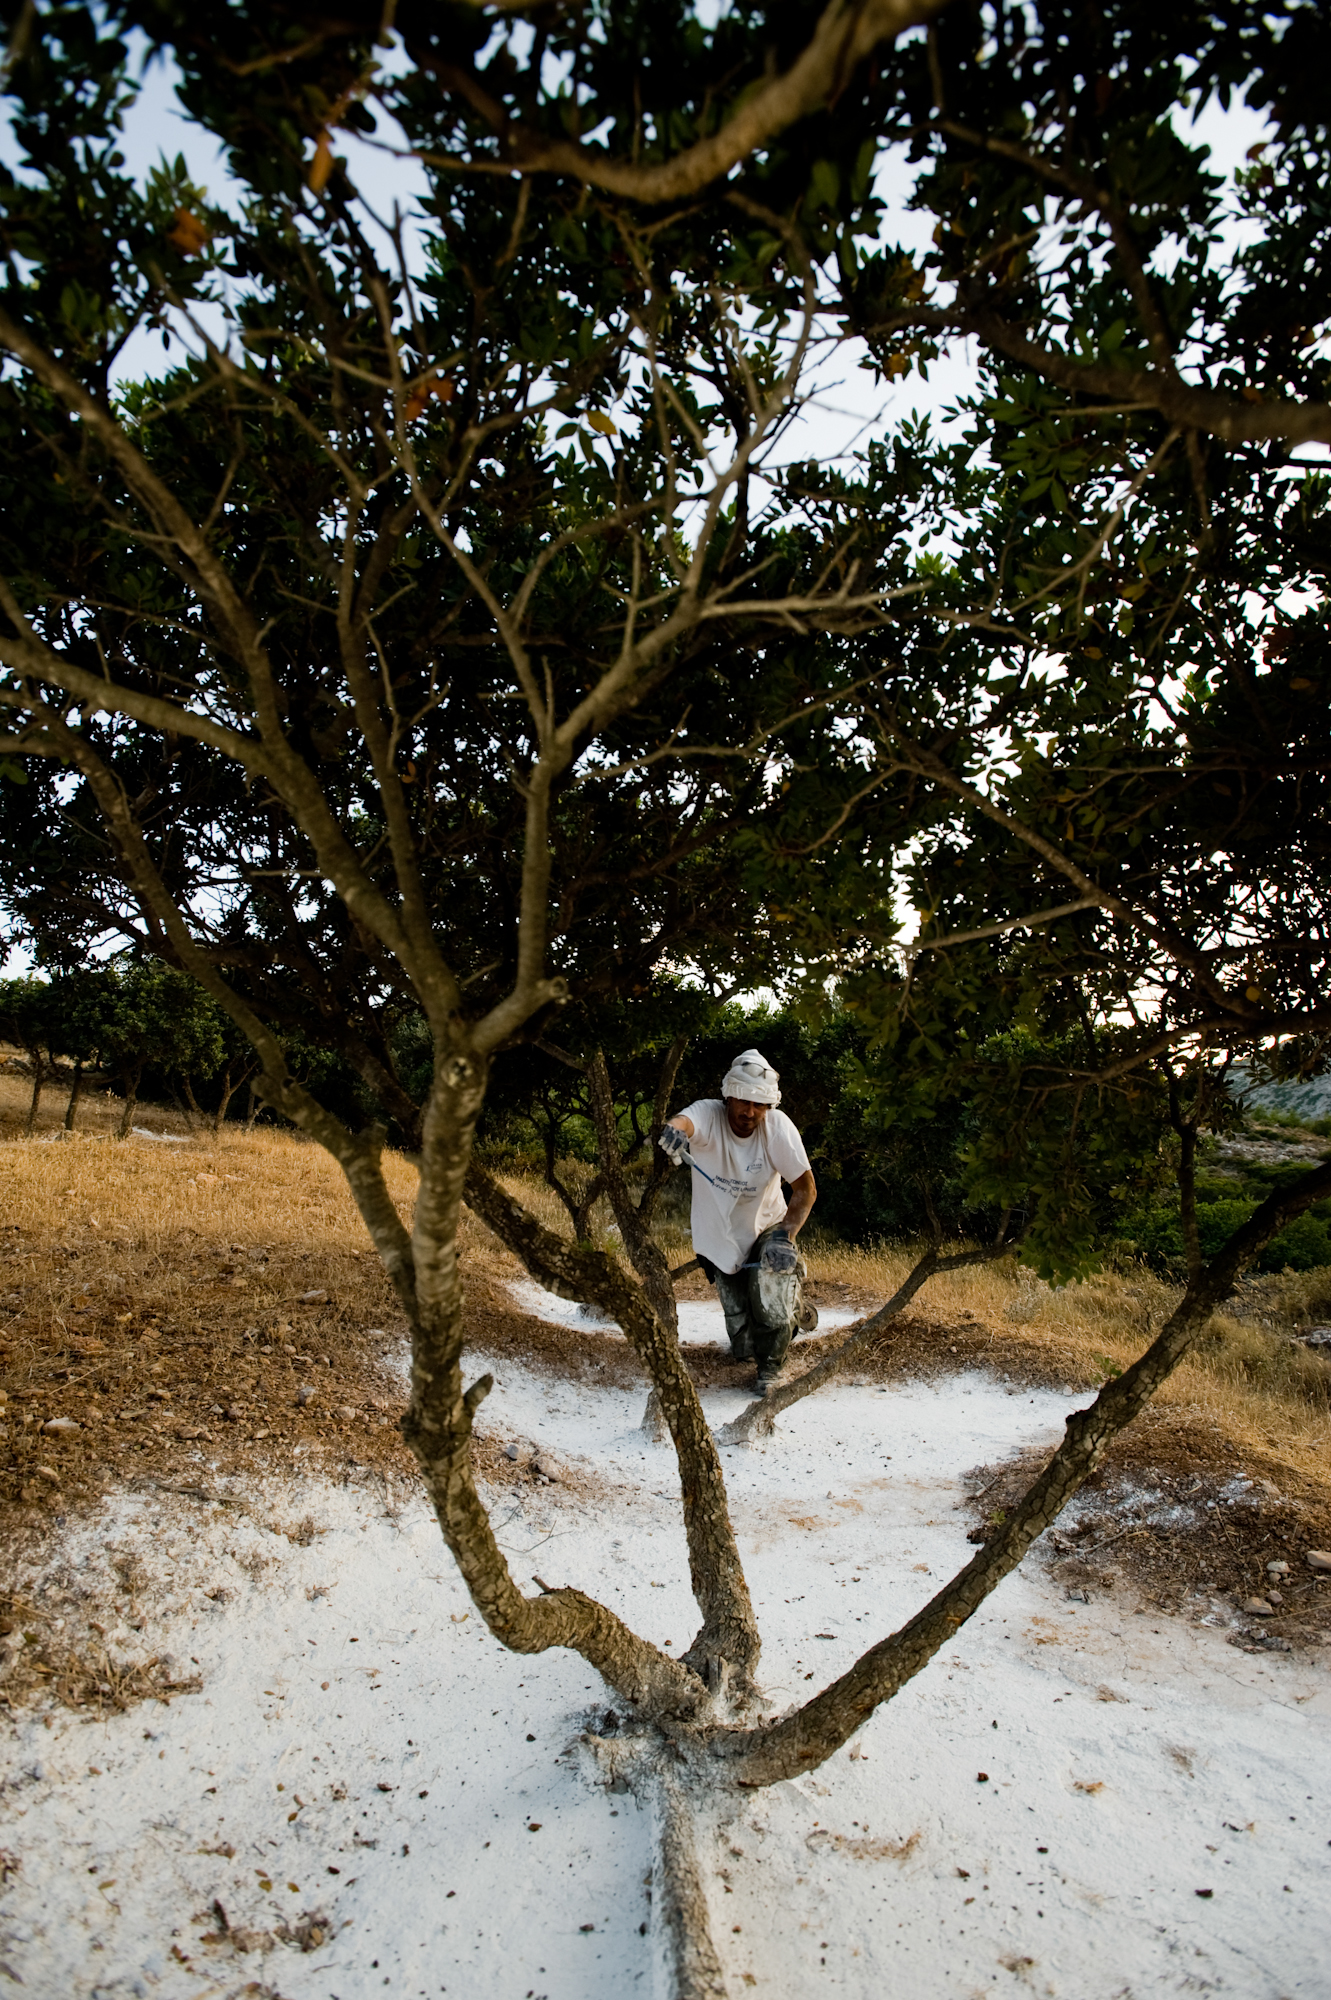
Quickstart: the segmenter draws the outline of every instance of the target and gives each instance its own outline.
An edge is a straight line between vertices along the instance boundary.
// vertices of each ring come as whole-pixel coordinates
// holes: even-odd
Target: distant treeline
[[[834,1010],[817,1026],[778,1008],[751,1010],[664,985],[656,1008],[602,1009],[594,1017],[576,1009],[538,1037],[506,1051],[497,1064],[479,1133],[479,1146],[494,1164],[536,1173],[556,1184],[572,1162],[596,1169],[596,1141],[586,1097],[585,1061],[595,1046],[606,1051],[629,1162],[647,1168],[653,1115],[667,1078],[666,1112],[719,1092],[722,1077],[739,1048],[757,1044],[781,1074],[782,1105],[802,1131],[819,1183],[817,1225],[853,1243],[917,1239],[939,1225],[952,1235],[990,1236],[1001,1218],[997,1206],[976,1198],[975,1162],[985,1143],[986,1107],[978,1093],[926,1101],[893,1089],[893,1067],[850,1013]],[[60,1064],[69,1089],[64,1122],[73,1129],[85,1076],[111,1081],[125,1102],[118,1132],[129,1135],[139,1094],[167,1097],[217,1130],[228,1116],[254,1118],[256,1059],[225,1015],[193,980],[155,961],[102,964],[50,976],[0,981],[0,1036],[25,1051],[34,1078],[28,1130]],[[1092,1234],[1106,1253],[1141,1256],[1159,1271],[1176,1275],[1185,1265],[1172,1136],[1166,1129],[1125,1171],[1123,1150],[1110,1148],[1102,1180],[1089,1173]],[[1305,1168],[1218,1157],[1215,1139],[1202,1139],[1196,1212],[1202,1252],[1211,1255],[1272,1191],[1296,1181]],[[372,1091],[350,1062],[287,1033],[290,1066],[339,1116],[361,1125],[384,1115]],[[1266,1248],[1259,1270],[1331,1266],[1331,1201],[1292,1221]],[[417,1103],[428,1093],[432,1050],[424,1022],[408,1011],[392,1026],[384,1050],[397,1083]],[[1085,1157],[1093,1159],[1095,1126],[1087,1121]],[[1288,1114],[1257,1112],[1258,1121],[1289,1123]]]

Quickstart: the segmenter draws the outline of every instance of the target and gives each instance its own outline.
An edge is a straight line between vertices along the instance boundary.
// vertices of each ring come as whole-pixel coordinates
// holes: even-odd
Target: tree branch
[[[499,142],[499,160],[422,153],[425,161],[453,169],[563,175],[643,204],[654,205],[688,198],[729,172],[801,119],[835,100],[860,62],[879,46],[940,13],[949,0],[830,0],[803,52],[787,72],[747,92],[720,130],[658,166],[635,166],[569,141],[553,139],[511,119],[501,103],[489,93],[474,72],[443,61],[408,38],[407,50],[419,67],[431,70],[446,86],[458,92],[490,126]]]

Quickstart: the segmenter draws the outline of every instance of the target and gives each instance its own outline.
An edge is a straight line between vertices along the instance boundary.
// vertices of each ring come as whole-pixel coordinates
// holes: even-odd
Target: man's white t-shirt
[[[755,1132],[745,1139],[732,1132],[723,1100],[703,1100],[687,1106],[682,1114],[694,1127],[689,1151],[712,1180],[692,1171],[691,1229],[695,1252],[709,1260],[721,1273],[734,1274],[747,1259],[757,1236],[782,1220],[787,1208],[780,1181],[793,1182],[811,1166],[794,1121],[776,1108],[770,1108]]]

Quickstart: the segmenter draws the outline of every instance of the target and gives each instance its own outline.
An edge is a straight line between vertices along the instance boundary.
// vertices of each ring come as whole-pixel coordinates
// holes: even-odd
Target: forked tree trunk
[[[705,1623],[679,1664],[693,1669],[705,1684],[720,1691],[732,1674],[741,1689],[749,1684],[761,1644],[731,1524],[718,1452],[693,1382],[683,1363],[676,1336],[664,1327],[642,1291],[610,1256],[560,1239],[539,1224],[473,1160],[466,1181],[466,1201],[540,1282],[561,1296],[597,1304],[619,1324],[657,1391],[677,1456],[692,1589]]]
[[[228,1063],[222,1072],[219,1101],[212,1118],[213,1138],[219,1138],[230,1102],[242,1083],[254,1074],[255,1064],[251,1062],[232,1080],[233,1061]]]
[[[137,1101],[137,1093],[144,1065],[140,1063],[127,1070],[123,1075],[124,1093],[124,1104],[116,1135],[117,1139],[121,1141],[127,1140],[132,1130],[134,1113]]]
[[[30,1051],[33,1068],[33,1087],[29,1111],[25,1128],[25,1136],[31,1138],[34,1132],[40,1104],[40,1100],[46,1077],[46,1066],[40,1055]]]
[[[64,1130],[71,1133],[75,1130],[77,1113],[82,1093],[84,1080],[84,1066],[81,1060],[76,1060],[71,1090],[64,1118]]]
[[[576,1241],[583,1242],[589,1239],[591,1216],[597,1201],[605,1190],[604,1174],[598,1172],[591,1180],[579,1198],[560,1178],[556,1169],[556,1130],[553,1120],[547,1117],[543,1135],[546,1183],[558,1197],[570,1219]]]

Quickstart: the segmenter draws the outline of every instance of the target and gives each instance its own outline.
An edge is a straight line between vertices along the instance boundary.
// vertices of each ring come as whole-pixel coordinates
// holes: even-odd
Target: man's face
[[[738,1136],[746,1138],[753,1135],[766,1117],[767,1106],[729,1096],[725,1101],[730,1129]]]

